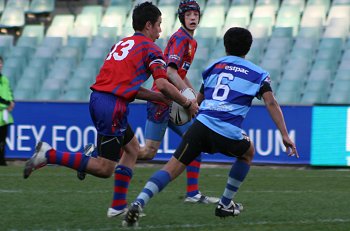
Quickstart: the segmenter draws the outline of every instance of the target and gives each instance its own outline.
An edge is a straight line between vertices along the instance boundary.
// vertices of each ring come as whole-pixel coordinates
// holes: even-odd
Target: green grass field
[[[162,192],[154,197],[145,209],[146,217],[141,218],[138,230],[212,230],[266,231],[270,230],[287,231],[308,231],[312,230],[325,231],[350,230],[350,169],[327,169],[281,168],[253,166],[245,182],[237,195],[236,201],[243,203],[245,209],[238,217],[222,219],[214,216],[215,205],[194,204],[187,204],[183,203],[185,189],[185,174],[173,182]],[[121,228],[121,219],[113,219],[107,218],[106,213],[111,201],[113,179],[100,179],[88,175],[85,181],[78,181],[75,172],[67,168],[50,166],[36,171],[26,181],[22,177],[23,166],[0,167],[0,230],[53,230],[57,231],[70,230],[99,230],[103,231],[116,230],[129,230],[133,228]],[[203,193],[214,196],[220,196],[225,185],[229,166],[224,165],[214,168],[201,168],[200,188]],[[142,188],[146,181],[153,172],[162,166],[158,165],[145,167],[139,165],[136,169],[129,190],[128,199],[130,203]]]

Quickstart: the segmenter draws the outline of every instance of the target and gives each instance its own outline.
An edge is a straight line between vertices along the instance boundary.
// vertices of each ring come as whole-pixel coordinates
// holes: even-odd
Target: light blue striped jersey
[[[227,56],[217,60],[206,68],[206,70],[202,73],[204,88],[204,101],[201,103],[199,113],[197,119],[214,131],[226,137],[237,140],[243,139],[241,125],[251,106],[252,101],[259,91],[264,81],[270,82],[269,73],[251,62],[242,58],[234,56]]]

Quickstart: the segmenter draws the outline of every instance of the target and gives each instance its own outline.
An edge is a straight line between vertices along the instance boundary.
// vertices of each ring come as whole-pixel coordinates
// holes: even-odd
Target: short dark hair
[[[224,39],[224,44],[226,52],[229,55],[240,56],[238,57],[244,56],[248,53],[251,47],[253,40],[252,36],[249,30],[248,30],[244,28],[237,27],[233,27],[229,29],[225,32]]]
[[[157,6],[153,5],[153,3],[151,2],[145,2],[140,4],[139,4],[134,8],[132,16],[132,25],[134,30],[140,31],[144,29],[147,22],[150,21],[153,26],[157,21],[159,17],[160,15],[161,17],[161,12]]]

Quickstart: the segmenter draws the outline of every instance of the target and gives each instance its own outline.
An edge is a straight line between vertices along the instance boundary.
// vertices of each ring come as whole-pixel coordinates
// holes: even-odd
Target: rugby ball
[[[173,101],[170,106],[170,121],[179,126],[187,123],[192,119],[187,109],[185,109],[180,105],[177,103]],[[196,97],[195,93],[194,92],[191,88],[187,88],[182,91],[181,92],[182,95],[191,100],[195,99]]]

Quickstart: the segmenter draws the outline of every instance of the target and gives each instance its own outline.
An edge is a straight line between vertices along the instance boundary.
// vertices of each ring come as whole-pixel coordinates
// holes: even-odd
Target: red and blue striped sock
[[[114,190],[113,199],[111,207],[116,210],[121,210],[127,207],[127,203],[126,198],[130,181],[132,177],[133,172],[132,169],[122,165],[118,165],[115,169],[114,182]]]
[[[201,155],[200,155],[188,165],[186,169],[187,171],[187,197],[192,197],[198,194],[199,192],[198,185],[198,181],[200,169],[201,161]]]
[[[58,151],[54,149],[52,149],[47,152],[46,153],[47,163],[50,164],[55,164],[68,167],[79,171],[85,171],[87,165],[90,158],[91,157],[85,155],[81,152],[72,153],[68,152],[64,152]]]

